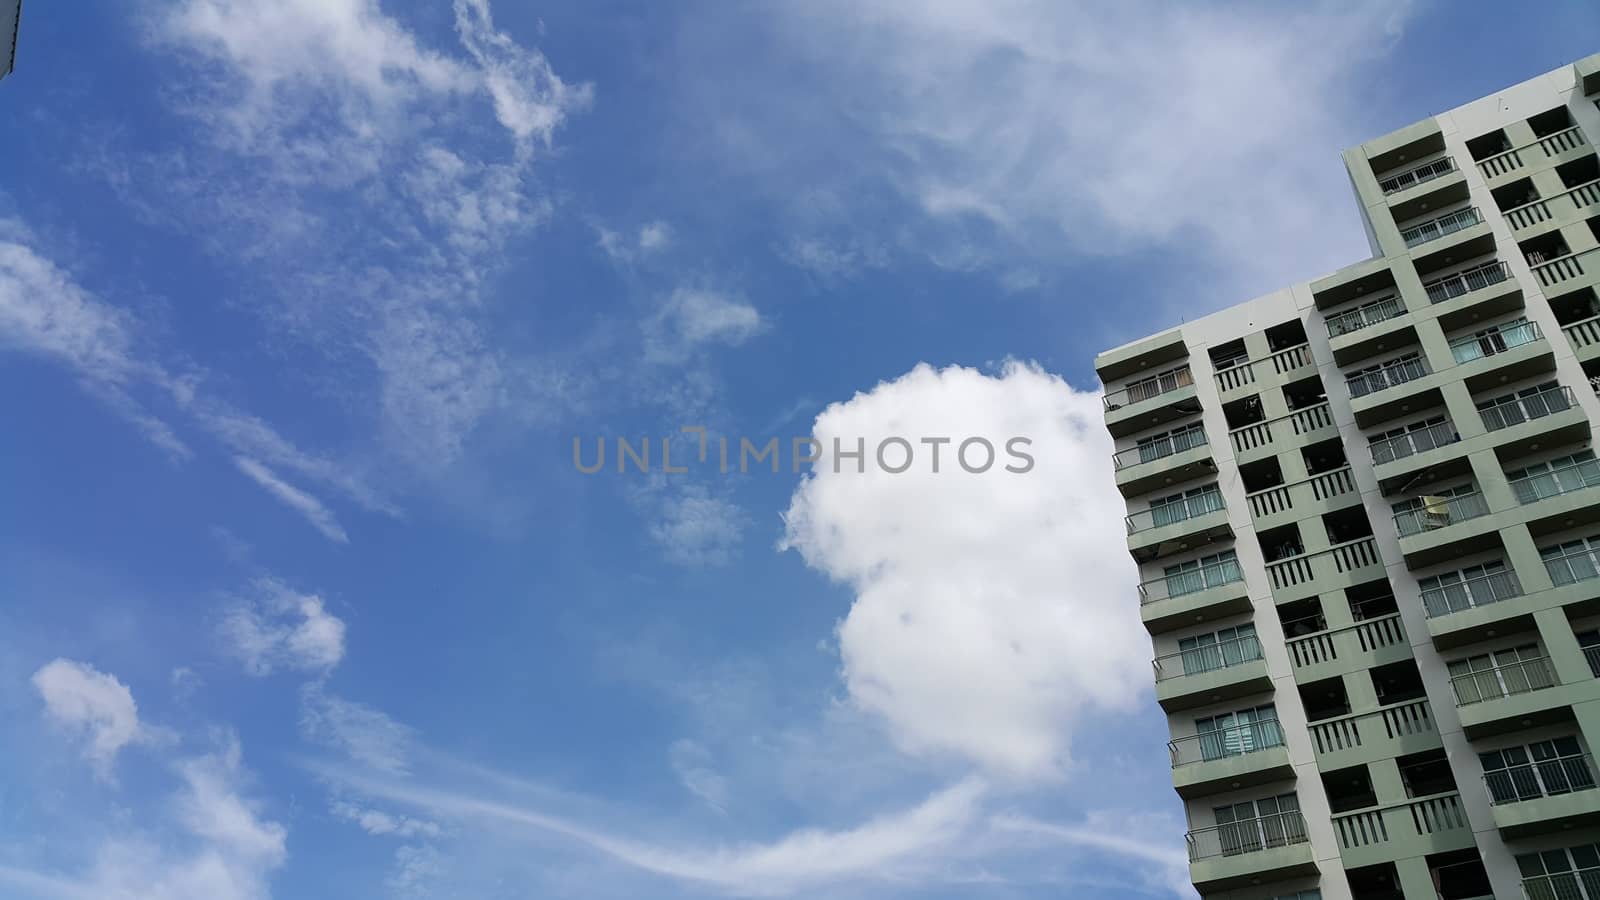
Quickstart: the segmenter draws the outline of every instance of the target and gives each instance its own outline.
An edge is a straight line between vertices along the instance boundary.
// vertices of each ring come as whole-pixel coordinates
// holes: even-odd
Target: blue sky
[[[1365,4],[1072,7],[1055,3],[563,4],[144,0],[25,9],[16,71],[0,88],[0,608],[0,894],[24,898],[1185,897],[1182,832],[1109,467],[1091,361],[1096,350],[1358,259],[1366,252],[1338,150],[1591,53],[1600,15],[1592,5]],[[1027,473],[942,471],[793,470],[791,439],[822,442],[1027,437],[1036,463]],[[655,471],[578,473],[572,443],[655,440]],[[717,440],[782,441],[782,470],[718,471]],[[699,463],[688,426],[708,429],[711,463]],[[664,436],[687,472],[660,471]]]

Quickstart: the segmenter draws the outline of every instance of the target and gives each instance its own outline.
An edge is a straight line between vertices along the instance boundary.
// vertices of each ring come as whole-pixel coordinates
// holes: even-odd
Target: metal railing
[[[1120,390],[1106,394],[1103,399],[1105,410],[1111,411],[1152,399],[1194,384],[1190,368],[1186,365],[1128,385]]]
[[[1277,719],[1266,719],[1255,722],[1231,725],[1216,730],[1171,740],[1169,744],[1173,768],[1220,759],[1237,757],[1284,745],[1284,734]]]
[[[1330,338],[1337,338],[1403,315],[1407,311],[1397,297],[1391,296],[1326,318],[1325,322]]]
[[[1352,399],[1359,398],[1413,381],[1431,373],[1424,358],[1418,356],[1388,363],[1375,370],[1348,377],[1347,386]]]
[[[1175,678],[1232,668],[1263,660],[1259,641],[1253,634],[1160,656],[1153,660],[1155,680],[1159,682]]]
[[[1600,460],[1590,459],[1566,465],[1543,472],[1527,475],[1511,480],[1509,484],[1520,503],[1525,505],[1544,499],[1600,485]]]
[[[1299,810],[1277,813],[1192,831],[1186,836],[1190,861],[1194,861],[1222,856],[1231,856],[1308,842],[1308,838],[1303,818]]]
[[[1396,193],[1448,174],[1455,170],[1454,160],[1448,156],[1437,160],[1423,164],[1406,171],[1380,180],[1379,187],[1385,195]]]
[[[1500,805],[1594,789],[1596,785],[1592,757],[1588,754],[1575,754],[1534,761],[1485,772],[1483,778],[1491,805]]]
[[[1393,517],[1399,536],[1407,537],[1487,515],[1489,511],[1488,503],[1481,493],[1475,492],[1456,496],[1432,498],[1431,502],[1425,498],[1421,506],[1395,513]]]
[[[1487,431],[1495,431],[1571,409],[1576,406],[1575,396],[1569,387],[1557,386],[1530,395],[1504,398],[1480,408],[1480,415]]]
[[[1543,336],[1536,322],[1524,321],[1495,327],[1482,333],[1463,337],[1450,341],[1449,346],[1456,364],[1462,364],[1501,353],[1540,340]]]
[[[1588,550],[1580,550],[1556,556],[1547,557],[1543,560],[1548,574],[1556,588],[1600,577],[1600,567],[1597,566],[1594,554]]]
[[[1555,686],[1557,682],[1548,657],[1536,657],[1530,659],[1495,665],[1488,669],[1460,674],[1450,678],[1458,707],[1522,694]]]
[[[1128,467],[1156,461],[1207,444],[1208,440],[1203,428],[1195,427],[1168,433],[1148,442],[1113,454],[1114,469],[1119,470]]]
[[[1582,647],[1587,662],[1592,673],[1596,678],[1600,678],[1600,645]]]
[[[1590,898],[1600,896],[1600,866],[1596,866],[1549,874],[1523,877],[1521,883],[1526,900],[1576,900],[1584,896],[1580,888],[1580,883],[1588,886]]]
[[[1423,590],[1421,596],[1427,618],[1433,618],[1477,607],[1491,604],[1522,595],[1522,588],[1512,571],[1498,571]]]
[[[1458,442],[1460,438],[1452,422],[1446,421],[1369,444],[1374,466],[1399,460],[1427,451]]]
[[[1506,281],[1511,277],[1506,263],[1495,261],[1427,282],[1423,286],[1431,303],[1440,303],[1489,286]]]
[[[1443,215],[1411,227],[1400,232],[1402,238],[1408,248],[1417,246],[1480,223],[1482,219],[1476,207],[1470,207]]]
[[[1184,596],[1228,584],[1243,582],[1244,576],[1237,560],[1222,560],[1168,575],[1141,583],[1139,589],[1142,604]]]
[[[1150,508],[1130,515],[1125,518],[1129,534],[1134,534],[1178,523],[1225,510],[1225,502],[1219,490],[1212,490],[1186,497],[1181,500]]]

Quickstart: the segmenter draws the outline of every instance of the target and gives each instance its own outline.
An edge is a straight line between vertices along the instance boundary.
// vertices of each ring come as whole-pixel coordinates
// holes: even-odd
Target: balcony
[[[1510,480],[1509,485],[1520,504],[1526,506],[1565,496],[1565,501],[1547,505],[1552,507],[1547,514],[1556,515],[1588,506],[1600,501],[1600,495],[1590,496],[1588,489],[1600,486],[1600,460],[1590,459],[1566,465],[1547,471]]]
[[[1191,831],[1187,836],[1191,880],[1198,891],[1208,893],[1253,883],[1270,881],[1297,875],[1313,874],[1317,871],[1303,819],[1299,811],[1290,811]]]
[[[1595,316],[1563,326],[1562,331],[1581,363],[1600,356],[1600,316]]]
[[[1600,181],[1592,181],[1574,187],[1548,198],[1542,198],[1505,211],[1503,215],[1512,231],[1523,231],[1547,222],[1552,222],[1551,228],[1561,223],[1552,221],[1559,215],[1565,218],[1571,214],[1581,214],[1590,207],[1600,203]]]
[[[1271,686],[1257,637],[1247,636],[1158,657],[1154,662],[1157,700],[1168,713],[1236,697],[1269,691]]]
[[[1218,370],[1214,375],[1219,393],[1224,394],[1252,385],[1276,383],[1297,372],[1313,365],[1309,344],[1301,344],[1279,350],[1260,360],[1245,362]]]
[[[1448,616],[1502,602],[1523,594],[1520,584],[1511,571],[1501,571],[1466,579],[1443,586],[1422,591],[1421,596],[1426,616],[1430,619]]]
[[[1246,495],[1247,504],[1257,529],[1261,530],[1337,509],[1359,502],[1352,470],[1348,466],[1318,474],[1302,481],[1263,489]]]
[[[1125,497],[1135,497],[1154,489],[1195,479],[1216,470],[1206,432],[1197,425],[1163,434],[1134,447],[1113,454],[1116,483]]]
[[[1308,683],[1409,658],[1412,654],[1398,612],[1340,628],[1313,633],[1288,640],[1286,645],[1297,683]]]
[[[1141,617],[1150,632],[1158,633],[1183,624],[1209,620],[1248,611],[1251,607],[1242,570],[1236,560],[1224,560],[1145,582],[1140,585]]]
[[[1276,602],[1283,602],[1292,596],[1309,595],[1338,588],[1366,577],[1382,577],[1383,562],[1378,552],[1375,539],[1368,536],[1310,553],[1305,553],[1267,562],[1266,569]]]
[[[1480,492],[1448,497],[1428,496],[1418,497],[1419,505],[1394,514],[1393,518],[1403,556],[1412,568],[1442,560],[1462,541],[1471,541],[1494,529],[1495,522],[1487,518],[1491,512],[1487,501]],[[1480,527],[1464,527],[1475,520]]]
[[[1456,171],[1453,159],[1445,157],[1379,180],[1379,187],[1385,196],[1389,196],[1406,192],[1412,188],[1450,174]]]
[[[1175,788],[1181,797],[1190,798],[1218,791],[1293,778],[1282,730],[1276,719],[1250,723],[1176,739],[1169,743]]]
[[[1332,819],[1343,865],[1352,868],[1471,847],[1474,843],[1465,808],[1458,793],[1451,792],[1416,798],[1398,804],[1336,815]]]
[[[1283,438],[1292,437],[1296,445],[1308,444],[1337,433],[1328,403],[1324,401],[1292,412],[1285,416],[1246,425],[1229,432],[1230,441],[1240,463],[1272,454],[1274,444]]]
[[[1480,414],[1485,430],[1495,432],[1555,416],[1563,424],[1568,417],[1563,413],[1574,413],[1582,421],[1583,415],[1570,388],[1562,385],[1526,396],[1506,398],[1480,408]]]
[[[1484,291],[1497,285],[1512,282],[1508,267],[1503,262],[1495,261],[1426,282],[1423,287],[1431,303],[1439,304]]]
[[[1461,439],[1452,421],[1445,421],[1369,444],[1374,467],[1386,465],[1456,443]]]
[[[1390,296],[1326,318],[1325,322],[1331,342],[1341,338],[1403,316],[1407,310],[1397,297]]]
[[[1591,672],[1596,678],[1600,678],[1600,646],[1589,646],[1582,648],[1587,663]]]
[[[1478,334],[1464,336],[1450,341],[1449,345],[1453,358],[1458,365],[1465,365],[1478,360],[1503,354],[1513,349],[1540,341],[1543,336],[1537,323],[1525,321],[1512,324],[1501,325]]]
[[[1523,721],[1542,722],[1552,721],[1551,711],[1567,705],[1565,693],[1555,689],[1558,685],[1553,667],[1548,657],[1536,657],[1510,663],[1496,664],[1487,669],[1457,675],[1450,678],[1463,730],[1468,738],[1473,739],[1520,727]]]
[[[1524,895],[1529,900],[1579,900],[1585,896],[1580,890],[1579,884],[1588,886],[1590,899],[1600,894],[1600,866],[1575,869],[1558,873],[1524,877],[1521,882]]]
[[[1117,437],[1122,437],[1152,425],[1200,412],[1191,371],[1186,364],[1155,376],[1137,381],[1120,390],[1109,392],[1103,398],[1107,428]]]
[[[1600,274],[1600,248],[1592,248],[1581,252],[1573,253],[1531,266],[1531,270],[1542,287],[1551,287],[1569,284],[1574,287],[1587,283],[1594,283],[1596,274]]]
[[[1135,513],[1126,517],[1129,550],[1137,561],[1144,562],[1187,549],[1191,547],[1232,536],[1232,530],[1228,524],[1225,504],[1220,492],[1212,491]]]
[[[1593,758],[1587,754],[1572,754],[1520,764],[1485,772],[1484,783],[1489,797],[1496,826],[1506,839],[1524,838],[1542,833],[1557,832],[1600,822],[1600,798],[1595,795],[1596,782]]]
[[[1353,714],[1309,723],[1308,728],[1319,770],[1329,771],[1431,749],[1442,745],[1428,700],[1418,699],[1389,706],[1373,711]]]
[[[1533,143],[1510,149],[1479,161],[1478,165],[1486,180],[1499,179],[1520,171],[1526,164],[1528,158],[1537,158],[1533,153],[1536,148],[1546,160],[1555,158],[1586,145],[1582,133],[1576,125],[1540,138]]]
[[[1399,233],[1407,248],[1413,248],[1481,223],[1483,220],[1476,206],[1446,214],[1403,230]]]
[[[1424,358],[1419,356],[1395,361],[1385,364],[1375,370],[1347,377],[1347,387],[1353,402],[1362,398],[1394,388],[1416,380],[1431,373]]]

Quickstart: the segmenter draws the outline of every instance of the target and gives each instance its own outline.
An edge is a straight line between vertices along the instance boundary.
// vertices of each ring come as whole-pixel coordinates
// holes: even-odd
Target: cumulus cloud
[[[31,680],[44,702],[46,714],[51,720],[73,732],[86,741],[84,753],[101,777],[109,779],[117,754],[121,749],[139,738],[141,729],[136,705],[130,690],[118,679],[85,663],[59,658],[44,665],[34,673]]]
[[[328,612],[321,597],[298,593],[275,581],[263,580],[254,585],[252,596],[236,601],[224,615],[219,631],[228,652],[239,659],[251,675],[265,676],[279,669],[323,674],[338,665],[344,654],[345,623]]]
[[[1147,680],[1148,644],[1137,616],[1136,574],[1118,529],[1105,527],[1124,512],[1111,472],[1112,442],[1103,429],[1099,393],[1079,391],[1035,366],[1012,362],[994,376],[959,367],[936,370],[925,365],[825,410],[814,423],[813,436],[825,448],[867,446],[865,473],[847,459],[837,472],[827,459],[796,488],[787,513],[785,546],[800,552],[808,564],[853,588],[856,600],[836,631],[850,700],[885,720],[899,745],[914,753],[953,754],[1006,777],[1037,778],[1058,774],[1068,757],[1076,719],[1087,711],[1128,708]],[[899,475],[877,467],[873,449],[892,436],[910,441],[918,462]],[[955,455],[966,438],[987,438],[996,448],[997,462],[983,475],[962,470]],[[1029,438],[1033,469],[1019,475],[1001,468],[1025,465],[1001,449],[1013,437]],[[950,438],[936,475],[925,438]],[[901,466],[904,451],[892,445],[885,456],[890,467]],[[973,444],[968,462],[976,469],[985,459],[980,445]]]

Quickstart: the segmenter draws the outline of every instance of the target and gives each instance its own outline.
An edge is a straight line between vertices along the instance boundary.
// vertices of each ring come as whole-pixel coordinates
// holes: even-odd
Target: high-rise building
[[[1191,880],[1206,898],[1600,899],[1600,463],[1593,444],[1600,410],[1600,54],[1345,151],[1373,254],[1372,258],[1101,354],[1095,363],[1105,387],[1105,423],[1116,441],[1115,480],[1127,503],[1127,543],[1141,570],[1141,616],[1153,639],[1156,698],[1170,720],[1171,777],[1186,809]]]
[[[21,0],[0,0],[0,80],[12,71],[14,67],[18,31],[20,19]]]

